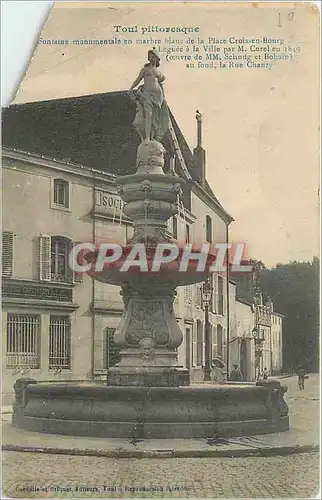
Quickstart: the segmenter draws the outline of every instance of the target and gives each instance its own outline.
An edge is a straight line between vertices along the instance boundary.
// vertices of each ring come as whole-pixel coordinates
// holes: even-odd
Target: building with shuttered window
[[[114,181],[119,176],[135,172],[136,151],[139,140],[132,126],[135,111],[125,92],[112,93],[9,106],[3,113],[3,259],[3,386],[5,394],[10,395],[15,380],[24,376],[47,381],[105,381],[108,366],[115,361],[115,353],[108,349],[110,339],[121,318],[123,305],[119,287],[101,284],[88,277],[71,274],[68,264],[68,253],[75,243],[112,241],[123,244],[132,233],[131,221],[122,215],[122,202],[117,193]],[[220,204],[206,180],[205,152],[201,144],[201,117],[197,116],[197,147],[191,152],[172,114],[171,125],[163,143],[166,149],[165,171],[171,168],[186,181],[183,196],[177,215],[169,220],[169,231],[178,241],[224,243],[228,241],[228,227],[233,219]],[[183,344],[178,348],[179,363],[190,368],[192,380],[202,380],[205,357],[204,311],[201,284],[179,288],[174,304],[178,322],[184,334]],[[213,290],[209,314],[212,336],[212,356],[227,359],[227,338],[233,338],[234,321],[227,321],[228,309],[231,318],[235,317],[234,300],[229,308],[230,296],[234,296],[235,284],[228,282],[226,273],[215,273],[212,278]]]

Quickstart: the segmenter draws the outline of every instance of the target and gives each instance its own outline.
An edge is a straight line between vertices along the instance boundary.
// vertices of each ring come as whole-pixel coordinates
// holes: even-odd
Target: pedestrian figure
[[[304,390],[304,381],[306,377],[306,373],[302,365],[300,365],[298,369],[297,376],[298,374],[298,385],[300,390]]]
[[[267,368],[264,368],[263,373],[263,379],[266,380],[268,379],[268,373]]]
[[[233,367],[233,369],[230,374],[230,380],[233,381],[243,381],[243,377],[242,373],[237,364],[234,364]]]
[[[219,383],[222,383],[224,380],[224,363],[221,358],[217,357],[215,357],[212,361],[212,368],[213,366],[212,375],[212,381]]]

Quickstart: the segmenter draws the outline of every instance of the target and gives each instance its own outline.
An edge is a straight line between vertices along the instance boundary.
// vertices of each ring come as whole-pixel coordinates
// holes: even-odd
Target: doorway
[[[190,328],[186,328],[185,330],[186,336],[186,367],[189,371],[190,373],[191,365],[191,330]]]
[[[243,375],[243,379],[244,381],[248,380],[249,373],[248,372],[248,353],[247,344],[245,339],[243,339],[240,344],[240,369]]]

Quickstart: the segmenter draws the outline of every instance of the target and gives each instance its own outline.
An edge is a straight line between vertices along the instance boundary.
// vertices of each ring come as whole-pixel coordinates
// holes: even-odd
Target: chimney
[[[193,157],[195,165],[195,172],[197,181],[203,186],[205,183],[206,178],[205,175],[205,171],[206,155],[205,151],[202,146],[202,116],[198,109],[195,116],[197,121],[197,145],[193,152]]]

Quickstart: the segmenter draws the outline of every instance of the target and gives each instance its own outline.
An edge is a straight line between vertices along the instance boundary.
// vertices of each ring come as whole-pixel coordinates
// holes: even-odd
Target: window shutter
[[[51,281],[51,238],[49,235],[41,234],[39,237],[39,254],[38,258],[39,266],[39,280],[44,281]]]
[[[195,367],[197,363],[197,337],[196,326],[195,322],[192,326],[191,330],[192,332],[192,351],[191,355],[192,361],[192,367]]]
[[[224,315],[224,282],[222,276],[218,276],[217,284],[218,292],[217,291],[218,297],[218,303],[217,301],[218,307],[217,311],[219,315]]]
[[[204,342],[204,338],[203,323],[199,320],[197,320],[196,350],[196,366],[202,366],[203,364],[203,360]]]
[[[202,286],[199,284],[197,284],[196,287],[196,307],[201,308],[202,308]]]
[[[14,243],[13,241],[14,237],[13,232],[9,231],[4,231],[2,237],[2,273],[3,277],[12,277],[13,273],[13,247]]]
[[[188,288],[186,285],[184,288],[184,304],[187,305],[188,305]]]
[[[217,351],[217,332],[216,325],[212,325],[211,327],[212,337],[212,359],[216,357]]]
[[[217,276],[215,272],[212,277],[213,281],[213,285],[212,302],[212,311],[215,313],[217,313],[218,295]]]
[[[184,302],[186,306],[191,305],[192,301],[192,287],[190,286],[185,286],[184,289]]]
[[[73,271],[73,282],[79,284],[83,283],[84,279],[83,273]],[[81,264],[82,256],[82,252],[80,252],[79,260],[79,264]],[[74,246],[78,245],[79,244],[83,242],[74,242],[73,245]]]

